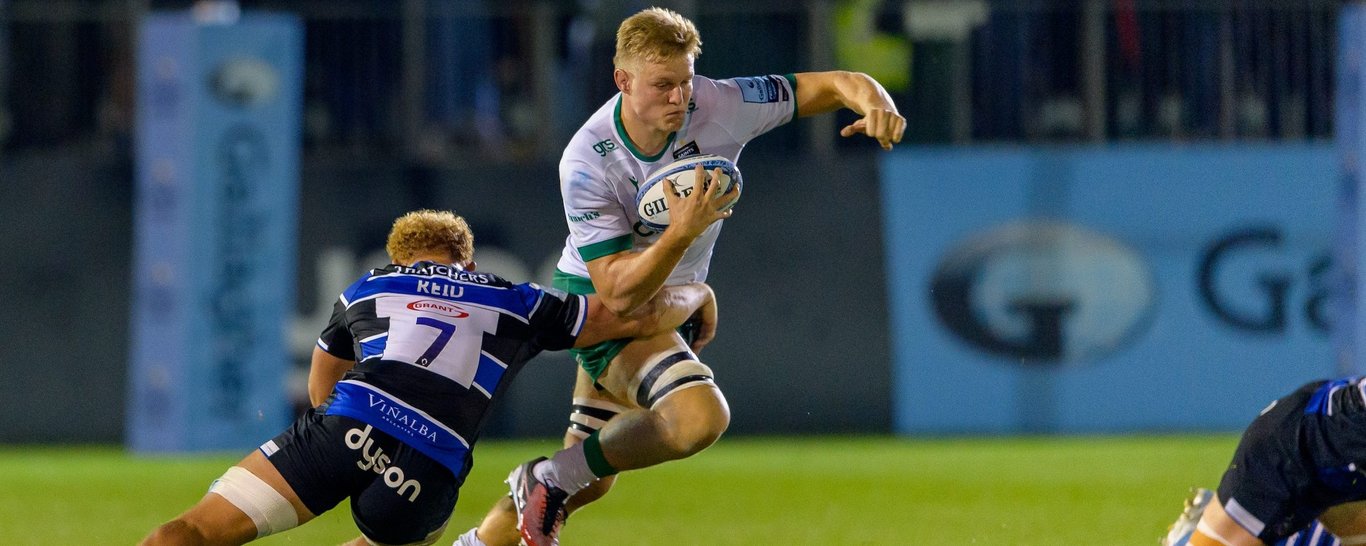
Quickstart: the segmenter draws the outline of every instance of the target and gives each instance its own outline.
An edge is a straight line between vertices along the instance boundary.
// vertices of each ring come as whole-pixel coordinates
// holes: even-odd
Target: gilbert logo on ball
[[[656,170],[639,188],[637,195],[637,211],[643,226],[656,232],[665,230],[671,222],[665,194],[665,186],[660,182],[669,181],[681,196],[687,197],[699,186],[704,191],[712,181],[714,169],[720,169],[719,183],[723,194],[735,187],[735,196],[723,204],[718,210],[729,210],[738,200],[742,187],[740,171],[733,162],[724,157],[709,154],[687,157],[668,164]],[[697,184],[695,167],[702,165],[704,173],[702,185]]]

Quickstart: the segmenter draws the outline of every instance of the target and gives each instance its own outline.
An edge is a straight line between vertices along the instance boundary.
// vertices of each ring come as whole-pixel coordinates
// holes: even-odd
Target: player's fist
[[[863,117],[840,130],[841,136],[848,137],[858,134],[863,134],[878,141],[880,146],[886,150],[891,150],[893,146],[901,141],[906,127],[906,120],[897,111],[885,109],[872,109]]]

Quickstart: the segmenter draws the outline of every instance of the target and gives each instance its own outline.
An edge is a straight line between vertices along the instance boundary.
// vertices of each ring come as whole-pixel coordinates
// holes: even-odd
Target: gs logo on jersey
[[[601,157],[605,157],[607,153],[616,149],[617,147],[614,141],[609,138],[594,144],[591,148]]]
[[[411,310],[417,311],[428,312],[452,318],[466,318],[470,314],[457,306],[446,302],[431,300],[419,300],[408,303],[406,307]]]
[[[966,240],[945,255],[934,273],[930,294],[937,317],[957,337],[976,348],[1019,363],[1053,365],[1095,360],[1114,352],[1138,337],[1151,322],[1157,287],[1150,269],[1136,252],[1114,239],[1070,224],[1038,221],[1005,225]]]

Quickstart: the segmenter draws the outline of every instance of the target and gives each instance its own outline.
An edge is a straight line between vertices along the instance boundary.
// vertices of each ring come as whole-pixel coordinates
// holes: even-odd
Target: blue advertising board
[[[1366,342],[1366,314],[1366,290],[1359,290],[1361,273],[1366,270],[1362,262],[1366,256],[1360,249],[1366,217],[1361,214],[1366,196],[1361,192],[1362,178],[1362,161],[1366,156],[1366,140],[1363,141],[1366,103],[1362,91],[1366,78],[1363,61],[1366,50],[1366,5],[1348,4],[1343,6],[1339,16],[1339,41],[1334,102],[1335,114],[1334,125],[1340,172],[1337,188],[1338,221],[1333,253],[1338,273],[1335,279],[1335,311],[1341,322],[1332,334],[1338,361],[1345,370],[1360,369]]]
[[[1153,145],[1032,149],[919,149],[886,156],[881,166],[893,371],[894,428],[901,433],[1018,433],[1240,430],[1265,404],[1306,381],[1338,374],[1328,334],[1333,315],[1329,297],[1337,163],[1331,145]]]
[[[186,13],[150,15],[142,24],[137,70],[136,181],[127,443],[135,452],[234,449],[255,446],[277,433],[293,418],[284,388],[286,372],[291,368],[284,337],[286,322],[293,313],[297,232],[299,129],[302,70],[302,26],[297,17],[249,13],[233,24],[202,24]]]

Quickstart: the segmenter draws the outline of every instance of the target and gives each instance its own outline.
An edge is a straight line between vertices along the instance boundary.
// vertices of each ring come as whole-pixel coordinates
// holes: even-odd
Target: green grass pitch
[[[1176,515],[1190,485],[1215,486],[1238,440],[1234,435],[949,439],[862,437],[727,438],[694,458],[624,475],[611,496],[571,518],[562,536],[565,545],[879,545],[883,544],[946,545],[989,544],[1032,545],[1080,544],[1153,545]],[[190,506],[238,455],[155,457],[130,456],[113,447],[0,447],[0,544],[133,544],[151,528]],[[514,464],[557,447],[551,442],[487,441],[477,446],[476,461],[441,545],[476,524],[490,503],[504,492],[501,481]],[[259,544],[336,544],[358,535],[344,504],[301,528],[262,540]]]

